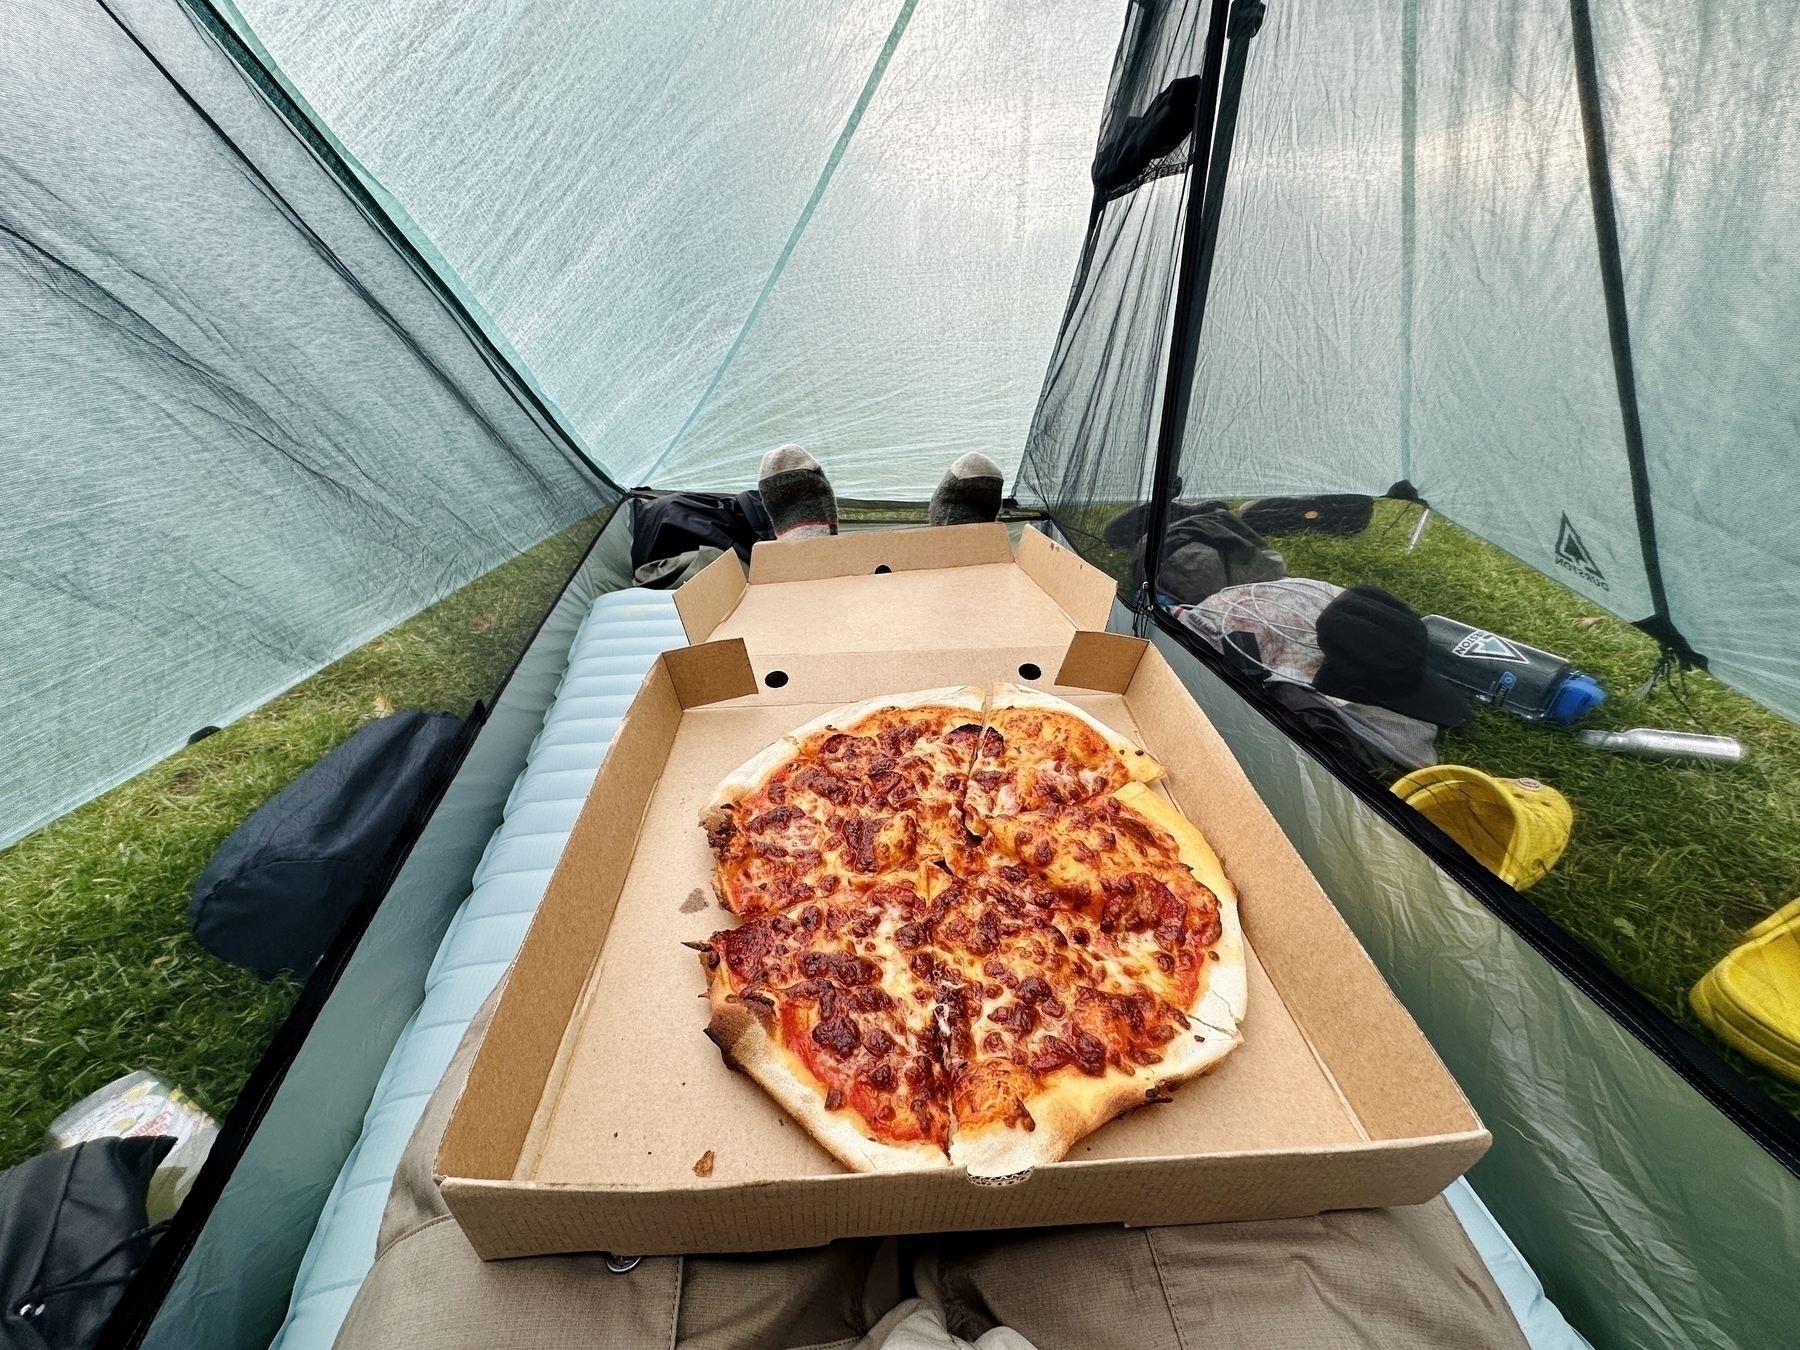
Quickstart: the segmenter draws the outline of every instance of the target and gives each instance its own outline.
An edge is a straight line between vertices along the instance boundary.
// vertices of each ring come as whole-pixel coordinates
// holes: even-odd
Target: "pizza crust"
[[[1173,804],[1141,784],[1133,782],[1112,794],[1119,802],[1169,833],[1177,842],[1181,861],[1219,901],[1222,934],[1214,949],[1219,959],[1212,963],[1204,995],[1194,1008],[1186,1010],[1190,1017],[1234,1036],[1247,1008],[1247,972],[1245,950],[1236,892],[1205,836]]]
[[[1163,1063],[1152,1067],[1153,1083],[1158,1088],[1170,1088],[1211,1070],[1244,1041],[1241,1032],[1234,1026],[1228,1029],[1204,1023],[1195,1017],[1189,1031],[1165,1047]]]
[[[1152,1104],[1180,1084],[1212,1070],[1243,1042],[1238,1031],[1196,1026],[1167,1046],[1161,1064],[1141,1068],[1129,1076],[1113,1072],[1098,1080],[1060,1075],[1026,1103],[1036,1125],[1031,1131],[998,1121],[971,1128],[951,1119],[950,1162],[965,1169],[971,1180],[988,1181],[1014,1177],[1043,1165],[1063,1160],[1074,1146],[1123,1113]]]
[[[703,828],[711,831],[724,821],[726,808],[760,791],[767,781],[796,758],[799,752],[798,744],[783,738],[765,747],[725,776],[701,812],[700,820]]]
[[[923,707],[942,706],[969,712],[971,722],[981,723],[984,719],[986,707],[986,692],[978,686],[950,686],[896,695],[879,696],[836,708],[787,733],[783,739],[793,745],[796,752],[805,740],[821,731],[845,729],[873,713],[890,710],[905,711]]]
[[[1063,1159],[1074,1145],[1125,1111],[1146,1103],[1145,1093],[1154,1083],[1139,1073],[1128,1076],[1110,1074],[1100,1079],[1062,1075],[1027,1103],[1036,1126],[1029,1130],[997,1121],[972,1128],[951,1122],[950,1161],[965,1170],[971,1179],[990,1181],[1014,1176]]]
[[[890,1144],[871,1139],[855,1127],[851,1112],[826,1110],[823,1089],[798,1060],[786,1050],[744,1002],[730,996],[729,987],[721,972],[709,971],[708,995],[712,1011],[706,1035],[717,1045],[726,1064],[749,1075],[818,1142],[849,1169],[860,1172],[912,1170],[950,1166],[943,1152],[932,1143]]]
[[[1064,699],[1030,687],[1007,682],[996,682],[989,700],[988,709],[990,721],[993,712],[1010,709],[1036,709],[1067,714],[1084,722],[1103,738],[1124,763],[1134,783],[1144,783],[1163,777],[1167,772],[1165,767],[1146,751],[1080,707]]]

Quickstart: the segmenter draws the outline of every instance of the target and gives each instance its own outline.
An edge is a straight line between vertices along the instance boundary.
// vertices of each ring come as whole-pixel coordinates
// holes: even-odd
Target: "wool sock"
[[[838,518],[835,496],[828,480],[816,460],[801,447],[790,442],[767,452],[760,463],[759,489],[777,539],[799,539],[837,534]]]
[[[978,452],[970,452],[961,456],[952,464],[932,496],[928,509],[928,523],[933,526],[991,522],[997,519],[1002,499],[1003,471],[993,460]]]

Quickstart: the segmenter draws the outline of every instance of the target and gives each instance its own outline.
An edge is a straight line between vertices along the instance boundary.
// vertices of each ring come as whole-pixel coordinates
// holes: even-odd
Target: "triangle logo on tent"
[[[1559,533],[1555,549],[1555,561],[1558,566],[1605,590],[1610,588],[1599,566],[1564,512],[1561,517]]]

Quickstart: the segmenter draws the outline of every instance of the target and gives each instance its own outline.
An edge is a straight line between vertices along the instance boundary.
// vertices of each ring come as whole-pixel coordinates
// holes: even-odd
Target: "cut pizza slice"
[[[724,906],[743,917],[814,899],[829,875],[860,882],[945,855],[967,844],[961,807],[982,721],[984,692],[974,687],[952,687],[868,701],[831,711],[788,734],[729,774],[700,814],[716,859],[715,887]]]
[[[994,822],[990,840],[1011,858],[1040,872],[1054,890],[1058,906],[1085,914],[1090,925],[1078,939],[1145,966],[1147,981],[1189,1018],[1235,1037],[1247,1003],[1247,969],[1236,892],[1205,837],[1174,805],[1143,784],[1129,784],[1112,794]]]
[[[951,1116],[950,1158],[977,1179],[1010,1176],[1061,1159],[1075,1143],[1123,1112],[1166,1098],[1169,1086],[1216,1065],[1238,1042],[1237,1035],[1197,1024],[1176,1004],[1176,986],[1139,942],[1114,940],[1086,907],[1067,905],[1049,876],[1025,865],[1001,862],[987,876],[967,880],[945,896],[931,935]],[[1185,936],[1195,960],[1205,961],[1204,929]]]
[[[753,918],[696,946],[706,973],[711,1015],[707,1032],[729,1064],[751,1076],[828,1150],[853,1171],[886,1171],[948,1166],[949,1125],[936,990],[902,963],[885,958],[929,927],[933,893],[949,885],[941,869],[931,868],[905,883],[886,881],[861,893],[842,887],[836,897]]]
[[[1086,800],[1135,782],[1147,782],[1163,776],[1165,769],[1154,757],[1076,705],[1032,688],[1002,682],[995,685],[989,700],[986,722],[965,802],[970,828],[983,833],[989,820]]]

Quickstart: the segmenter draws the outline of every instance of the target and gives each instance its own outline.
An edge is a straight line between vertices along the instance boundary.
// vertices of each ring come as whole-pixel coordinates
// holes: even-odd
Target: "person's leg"
[[[743,1350],[840,1345],[860,1336],[889,1309],[886,1299],[869,1300],[870,1286],[878,1280],[876,1261],[881,1239],[844,1239],[825,1247],[778,1253],[735,1256],[692,1256],[684,1258],[674,1350]]]
[[[995,1325],[1013,1327],[1040,1350],[1268,1350],[1337,1350],[1380,1345],[1388,1350],[1527,1350],[1527,1344],[1491,1276],[1442,1197],[1421,1206],[1329,1213],[1312,1218],[1138,1229],[1099,1227],[964,1236],[942,1240],[939,1280],[948,1327],[969,1340]]]
[[[969,452],[958,458],[950,467],[932,496],[928,509],[928,523],[933,526],[992,522],[997,518],[1002,502],[1003,472],[998,464],[980,452]]]
[[[828,480],[816,460],[797,444],[785,444],[766,453],[760,465],[759,490],[777,539],[798,539],[837,534],[838,520],[835,496]]]
[[[482,1262],[476,1255],[442,1199],[432,1173],[440,1140],[498,999],[497,990],[472,1020],[442,1080],[427,1104],[399,1163],[383,1219],[376,1260],[341,1327],[334,1350],[387,1350],[400,1345],[443,1350],[583,1350],[614,1346],[677,1346],[681,1350],[752,1350],[853,1342],[898,1298],[897,1279],[870,1280],[879,1240],[849,1240],[818,1249],[743,1256],[648,1257],[632,1264],[593,1254]]]

